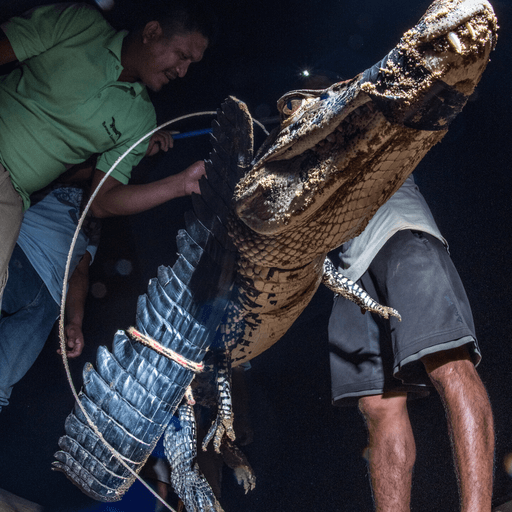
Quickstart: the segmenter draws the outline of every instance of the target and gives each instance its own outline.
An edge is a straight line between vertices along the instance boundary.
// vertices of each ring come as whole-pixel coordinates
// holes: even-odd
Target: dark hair
[[[211,2],[200,0],[151,0],[139,3],[140,11],[134,18],[134,22],[130,28],[131,31],[136,31],[141,29],[150,21],[158,21],[164,30],[164,35],[169,38],[177,34],[181,35],[193,32],[198,32],[207,38],[210,46],[214,43],[217,35],[217,17],[211,7]]]

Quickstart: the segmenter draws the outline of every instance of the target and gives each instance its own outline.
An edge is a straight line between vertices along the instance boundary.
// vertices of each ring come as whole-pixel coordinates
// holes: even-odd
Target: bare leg
[[[431,380],[438,392],[445,408],[459,484],[462,512],[491,512],[494,448],[494,436],[492,411],[486,391],[465,347],[462,347],[424,357],[423,362]]]
[[[387,394],[363,397],[359,401],[359,407],[365,418],[369,434],[369,453],[370,475],[374,501],[377,512],[410,512],[410,504],[412,475],[416,454],[415,444],[407,410],[406,401],[407,397],[405,393],[385,393]]]

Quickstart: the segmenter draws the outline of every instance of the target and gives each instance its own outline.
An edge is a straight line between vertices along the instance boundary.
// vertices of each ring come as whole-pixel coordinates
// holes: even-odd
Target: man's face
[[[171,80],[184,77],[190,64],[201,60],[208,45],[208,40],[198,32],[194,32],[173,36],[169,39],[162,34],[161,27],[156,30],[143,35],[144,59],[140,67],[140,80],[151,90],[158,91]]]

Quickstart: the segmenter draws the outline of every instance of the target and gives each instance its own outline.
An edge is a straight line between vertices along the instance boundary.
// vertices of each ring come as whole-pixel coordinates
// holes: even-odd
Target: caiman
[[[205,442],[214,436],[217,449],[225,434],[233,438],[229,405],[229,367],[250,360],[279,340],[302,312],[321,282],[363,307],[386,316],[397,312],[379,305],[338,272],[326,256],[328,252],[361,233],[377,209],[399,188],[428,151],[444,137],[450,124],[472,94],[496,44],[497,22],[491,5],[485,0],[436,0],[421,19],[380,62],[347,82],[336,83],[323,91],[303,90],[289,92],[277,101],[282,122],[253,157],[252,119],[245,105],[232,97],[224,102],[213,125],[211,157],[206,161],[207,179],[201,181],[201,195],[193,198],[194,211],[186,214],[186,228],[178,233],[178,259],[172,268],[160,267],[146,294],[139,297],[135,329],[117,332],[111,352],[104,347],[98,349],[96,369],[89,363],[84,367],[84,385],[73,413],[68,416],[54,466],[95,499],[109,502],[121,499],[163,433],[172,472],[172,482],[189,511],[222,510],[194,463],[195,443],[190,401],[179,408],[179,419],[172,419],[195,375],[212,352],[224,354],[211,363],[218,375],[220,401],[219,416]]]

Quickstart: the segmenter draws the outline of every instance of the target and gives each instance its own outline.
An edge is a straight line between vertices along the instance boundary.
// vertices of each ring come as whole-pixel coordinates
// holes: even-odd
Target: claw
[[[246,494],[250,491],[254,490],[256,483],[255,484],[256,479],[254,474],[249,470],[252,468],[239,467],[234,470],[236,480],[239,485],[243,486],[245,494]]]
[[[231,415],[227,416],[218,414],[215,420],[203,440],[202,448],[205,452],[209,443],[213,439],[213,445],[216,453],[220,453],[221,446],[224,435],[226,435],[233,442],[236,438],[235,432],[233,428],[233,416]]]
[[[187,402],[187,404],[192,406],[196,404],[196,402],[193,395],[192,387],[190,385],[186,388],[185,393],[185,395],[184,396]]]

